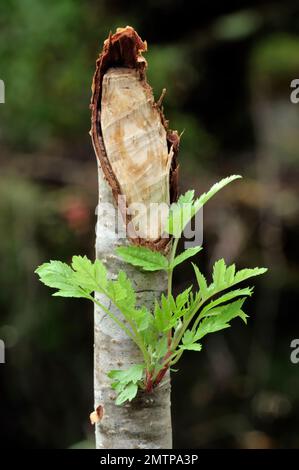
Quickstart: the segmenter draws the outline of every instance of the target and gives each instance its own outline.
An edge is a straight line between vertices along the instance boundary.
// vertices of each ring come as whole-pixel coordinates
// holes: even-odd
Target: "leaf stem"
[[[179,238],[175,238],[172,246],[171,253],[169,261],[168,280],[168,286],[167,291],[168,299],[170,299],[172,293],[172,289],[173,271],[174,269],[172,265],[175,258],[177,248],[179,240]],[[168,332],[168,346],[169,350],[170,350],[172,338],[172,327]]]
[[[133,333],[124,325],[124,323],[119,320],[115,315],[111,313],[109,309],[105,310],[105,306],[99,305],[94,297],[90,296],[90,298],[96,302],[110,317],[112,319],[121,327],[135,343],[141,351],[147,368],[150,364],[150,357],[143,342],[142,338],[133,322],[128,318],[125,317],[120,306],[115,301],[109,294],[105,289],[101,289],[100,293],[104,294],[122,314],[126,319],[132,329]]]
[[[139,335],[135,336],[134,335],[126,326],[123,322],[118,319],[111,311],[102,304],[95,299],[94,297],[90,296],[90,299],[95,303],[124,331],[133,341],[138,347],[141,351],[145,362],[147,367],[149,366],[149,356],[144,346],[140,340]],[[116,306],[118,309],[117,305]]]
[[[178,346],[185,332],[195,315],[202,306],[215,295],[216,295],[223,291],[227,289],[227,287],[225,287],[216,292],[212,292],[210,295],[196,303],[192,310],[191,311],[188,317],[183,323],[182,327],[179,334],[178,335],[175,339],[172,345],[172,349],[176,349]],[[196,324],[197,326],[198,322],[203,318],[200,313],[198,317],[196,320]],[[192,330],[193,328],[194,330],[194,324],[193,326]]]
[[[171,361],[170,365],[173,365],[177,363],[181,357],[184,351],[182,348],[181,350],[177,351],[176,358],[172,361]]]
[[[172,349],[174,349],[175,350],[178,346],[185,332],[194,316],[200,308],[204,302],[205,301],[201,301],[197,304],[196,304],[194,308],[192,309],[190,314],[187,319],[183,321],[182,329],[181,330],[177,337],[175,339],[172,345]]]
[[[126,318],[135,336],[135,342],[138,346],[141,351],[147,368],[149,367],[150,363],[150,357],[143,342],[143,340],[136,327],[129,317],[127,318]],[[121,307],[114,301],[110,299],[113,304],[117,307],[119,311],[123,314]]]
[[[172,292],[172,286],[173,272],[174,268],[172,266],[173,262],[175,258],[177,248],[179,240],[179,238],[175,238],[173,244],[169,261],[168,280],[168,296],[169,298]]]
[[[165,356],[165,357],[158,371],[156,371],[152,378],[152,380],[156,386],[158,382],[157,381],[158,377],[161,376],[161,371],[162,373],[164,370],[163,376],[159,378],[161,379],[159,380],[160,382],[162,378],[165,374],[168,368],[169,363],[170,363],[175,356],[181,352],[179,351],[177,351],[171,354],[170,350]]]

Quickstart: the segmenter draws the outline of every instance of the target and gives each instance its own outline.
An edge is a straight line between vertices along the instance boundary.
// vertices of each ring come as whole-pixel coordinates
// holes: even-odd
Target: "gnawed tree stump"
[[[137,294],[138,303],[152,309],[155,299],[160,297],[167,287],[165,272],[145,273],[125,263],[115,255],[115,247],[129,243],[147,246],[166,253],[171,242],[162,232],[166,214],[165,208],[177,198],[177,157],[179,138],[177,132],[169,130],[160,106],[154,102],[152,91],[146,80],[145,71],[147,64],[142,54],[146,49],[146,44],[131,27],[126,27],[109,36],[97,61],[96,70],[93,81],[91,106],[92,118],[91,134],[99,170],[99,204],[110,203],[120,210],[128,235],[125,239],[115,225],[115,214],[110,211],[102,212],[100,207],[97,226],[96,256],[105,263],[111,278],[115,277],[120,269],[124,270],[132,281]],[[115,396],[106,373],[112,369],[122,369],[141,362],[139,352],[133,343],[99,308],[95,307],[95,359],[94,370],[95,410],[100,404],[103,408],[103,418],[96,426],[96,448],[170,448],[172,440],[170,408],[170,378],[167,374],[165,379],[151,394],[141,393],[133,402],[120,407],[115,405]],[[112,308],[106,298],[99,295],[101,303]],[[150,206],[154,203],[164,204],[163,208]]]

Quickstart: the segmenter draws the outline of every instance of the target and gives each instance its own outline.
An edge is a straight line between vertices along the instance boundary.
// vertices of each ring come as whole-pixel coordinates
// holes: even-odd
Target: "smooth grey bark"
[[[96,448],[101,449],[138,449],[172,448],[172,435],[170,405],[170,378],[168,373],[158,387],[151,393],[139,392],[138,396],[133,401],[122,406],[115,406],[115,393],[111,387],[111,381],[106,374],[112,369],[124,369],[141,362],[141,356],[136,346],[124,333],[100,308],[96,306],[94,321],[95,325],[94,336],[94,380],[95,410],[100,404],[104,411],[102,420],[96,424]],[[137,294],[138,305],[146,305],[149,309],[153,306],[155,298],[159,298],[162,292],[166,290],[167,280],[164,272],[152,273],[145,273],[125,263],[116,256],[115,247],[129,242],[125,239],[121,238],[115,229],[115,214],[108,211],[104,214],[101,210],[98,216],[96,236],[96,257],[104,263],[112,280],[120,269],[124,270],[132,281]],[[99,166],[99,204],[108,203],[113,204],[112,193]],[[116,314],[121,315],[104,296],[98,295],[99,300]]]

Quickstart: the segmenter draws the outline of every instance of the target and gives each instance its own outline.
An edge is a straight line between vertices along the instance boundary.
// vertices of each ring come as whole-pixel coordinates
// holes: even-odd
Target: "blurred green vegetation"
[[[254,73],[259,73],[264,76],[269,75],[272,80],[280,76],[285,77],[293,75],[297,77],[299,69],[299,45],[298,36],[294,36],[289,34],[283,33],[285,34],[277,34],[269,36],[260,43],[257,46],[253,55],[252,65]]]
[[[88,129],[89,113],[87,105],[90,93],[90,81],[93,71],[96,46],[107,32],[106,24],[96,21],[102,14],[101,2],[82,2],[71,0],[45,0],[41,2],[37,0],[9,0],[0,4],[0,26],[3,39],[0,44],[0,58],[2,78],[7,85],[6,99],[10,106],[3,107],[3,115],[2,135],[4,140],[24,151],[47,146],[48,139],[70,140],[77,133]]]
[[[92,446],[93,432],[88,417],[93,407],[92,373],[93,328],[92,309],[87,303],[49,297],[49,291],[39,283],[33,273],[36,266],[49,259],[68,259],[75,253],[93,256],[95,212],[97,193],[96,164],[88,133],[90,122],[89,103],[91,81],[97,55],[110,30],[130,23],[148,43],[148,77],[157,100],[165,87],[164,109],[171,126],[183,133],[180,155],[181,191],[191,187],[200,193],[225,174],[241,173],[245,179],[227,190],[206,208],[204,216],[204,250],[198,261],[207,274],[215,258],[223,256],[227,262],[236,262],[239,267],[265,265],[270,268],[269,275],[257,283],[256,296],[250,303],[251,318],[247,329],[236,327],[207,341],[201,354],[190,353],[179,366],[181,371],[173,376],[173,420],[175,447],[298,447],[299,373],[289,359],[291,339],[297,336],[299,324],[294,306],[298,298],[299,269],[296,257],[299,227],[298,220],[298,108],[289,101],[291,79],[299,78],[298,62],[299,8],[292,2],[252,2],[251,6],[229,2],[222,5],[203,4],[200,16],[182,0],[176,2],[149,0],[142,3],[98,0],[9,0],[0,3],[0,77],[6,84],[6,103],[0,106],[0,222],[1,289],[0,294],[0,338],[6,342],[6,365],[0,367],[1,443],[7,448],[79,448]],[[185,269],[176,274],[175,285],[181,288],[192,282],[192,272]]]

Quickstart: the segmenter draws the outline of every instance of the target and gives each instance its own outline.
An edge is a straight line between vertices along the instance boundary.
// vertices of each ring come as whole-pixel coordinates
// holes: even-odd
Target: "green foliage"
[[[108,374],[112,381],[112,387],[117,395],[116,404],[120,405],[135,398],[139,389],[150,390],[160,382],[168,369],[179,360],[185,350],[199,351],[203,348],[199,341],[207,335],[230,327],[230,322],[237,317],[246,323],[247,317],[242,308],[246,298],[252,294],[253,287],[246,287],[229,290],[237,284],[266,272],[266,268],[243,269],[237,272],[234,264],[227,266],[223,258],[215,262],[212,274],[212,281],[210,285],[197,266],[193,263],[198,289],[194,291],[192,285],[174,298],[171,287],[172,274],[175,267],[201,251],[202,247],[189,248],[176,257],[177,242],[184,227],[202,206],[222,188],[240,176],[232,176],[221,181],[197,199],[194,199],[194,191],[189,191],[180,197],[177,203],[171,207],[167,224],[169,233],[175,237],[169,258],[143,247],[131,246],[120,247],[116,249],[118,255],[127,262],[145,271],[156,271],[163,270],[168,273],[168,292],[155,301],[153,311],[149,311],[146,307],[137,305],[135,292],[131,282],[124,271],[120,271],[116,279],[112,280],[108,278],[105,266],[98,260],[92,262],[84,256],[73,256],[71,266],[59,261],[50,261],[37,268],[36,272],[44,284],[57,290],[53,295],[68,297],[80,297],[92,300],[133,340],[142,353],[144,363],[133,366],[126,370],[113,370]],[[94,291],[106,295],[122,314],[124,321],[118,318],[92,295]]]
[[[182,253],[174,258],[174,260],[170,262],[167,257],[158,252],[150,250],[151,249],[145,247],[129,246],[124,246],[116,248],[117,254],[125,261],[133,265],[141,268],[145,271],[158,271],[163,270],[167,271],[173,269],[187,259],[195,255],[202,250],[202,247],[193,247],[186,250]]]
[[[85,256],[73,256],[72,261],[72,267],[75,272],[74,276],[77,281],[81,287],[86,289],[90,292],[96,290],[99,284],[104,289],[107,285],[107,272],[105,266],[98,259],[93,263]]]
[[[102,2],[94,2],[91,8],[90,2],[80,2],[72,0],[47,0],[43,2],[39,0],[8,0],[0,3],[1,32],[2,38],[0,45],[1,78],[7,84],[6,99],[9,105],[1,108],[2,121],[1,125],[4,141],[20,148],[29,150],[43,148],[51,139],[71,142],[79,130],[85,129],[89,118],[90,82],[94,67],[95,58],[102,41],[107,35],[111,26],[109,10]],[[105,21],[97,21],[105,15]]]
[[[298,56],[299,52],[298,38],[296,36],[288,34],[276,33],[277,34],[267,35],[266,39],[259,41],[253,49],[251,61],[251,69],[255,77],[267,83],[271,80],[273,84],[273,79],[280,80],[286,79],[289,83],[291,75],[292,76],[296,77],[299,64]]]
[[[112,370],[107,374],[113,381],[111,385],[114,390],[116,390],[118,395],[116,400],[116,404],[120,405],[127,401],[131,401],[137,395],[138,389],[138,384],[141,380],[143,376],[144,369],[144,365],[134,365],[126,370]]]
[[[130,246],[123,246],[116,249],[117,254],[125,261],[135,266],[141,267],[144,271],[152,271],[167,270],[169,264],[168,259],[159,252],[153,251],[148,248],[144,247]]]
[[[216,308],[209,310],[209,315],[205,315],[205,317],[199,325],[194,335],[194,339],[198,340],[204,337],[205,335],[230,327],[229,323],[233,318],[240,317],[246,324],[246,316],[241,308],[246,298],[241,298],[236,301],[223,306],[222,304]]]
[[[234,180],[241,178],[241,175],[233,175],[228,177],[213,185],[207,193],[203,193],[198,199],[194,199],[194,191],[190,190],[183,195],[179,197],[178,201],[171,206],[165,227],[165,231],[176,238],[180,237],[184,229],[188,223],[203,206],[210,199],[219,191]]]
[[[259,15],[255,12],[250,10],[245,10],[240,12],[236,12],[226,15],[222,15],[215,23],[214,28],[214,32],[217,38],[217,39],[232,40],[239,40],[244,38],[252,34],[257,30],[261,23],[261,19]]]
[[[173,269],[177,266],[182,263],[189,258],[194,256],[202,250],[202,247],[200,246],[198,247],[192,247],[187,249],[182,253],[174,258],[173,262],[170,264],[170,268]]]
[[[197,337],[196,333],[190,330],[186,330],[182,338],[182,344],[179,346],[181,350],[188,350],[199,351],[203,348],[201,344],[196,342],[198,338]]]
[[[45,263],[34,271],[39,275],[40,279],[46,286],[59,289],[52,295],[66,297],[90,298],[90,294],[101,286],[103,289],[107,284],[107,274],[104,266],[98,259],[93,263],[85,256],[73,256],[72,261],[72,265],[70,266],[60,261],[50,261],[49,263]]]

